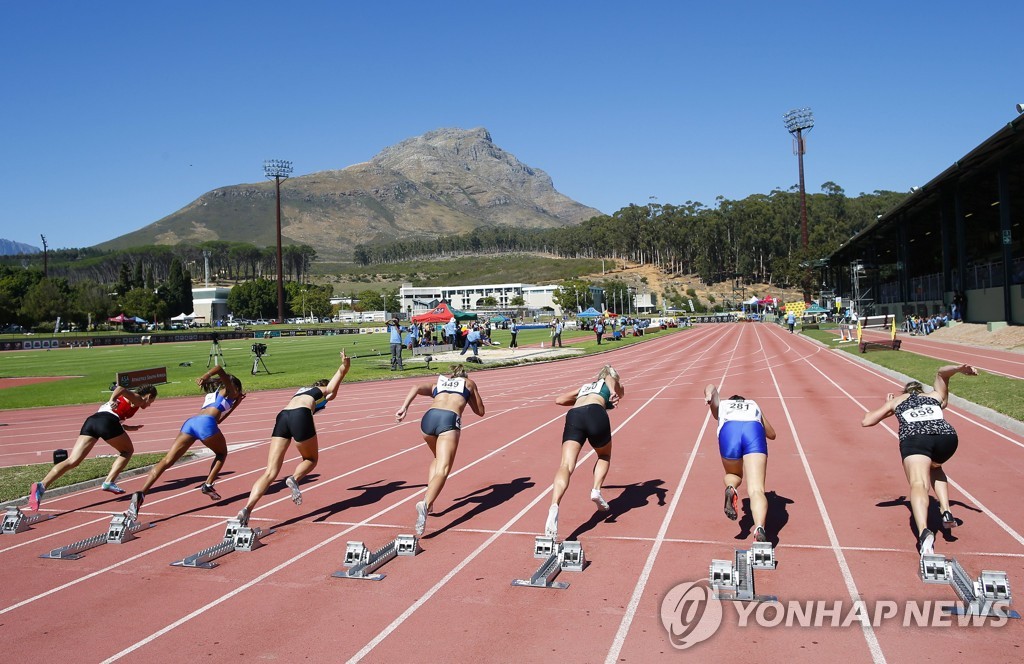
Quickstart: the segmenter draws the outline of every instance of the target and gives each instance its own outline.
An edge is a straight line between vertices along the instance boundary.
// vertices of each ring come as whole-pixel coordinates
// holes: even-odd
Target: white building
[[[193,307],[193,313],[197,322],[213,325],[216,320],[227,319],[228,310],[227,301],[231,289],[227,287],[198,287],[192,289]],[[175,314],[189,312],[176,312]]]
[[[415,315],[433,309],[439,301],[444,300],[455,310],[474,311],[481,309],[494,310],[504,310],[516,308],[511,301],[518,296],[523,298],[525,307],[535,309],[546,307],[554,308],[557,314],[562,314],[551,299],[557,286],[536,286],[519,283],[457,286],[415,287],[406,283],[398,290],[402,311]],[[487,297],[493,297],[497,304],[486,307],[482,302]]]

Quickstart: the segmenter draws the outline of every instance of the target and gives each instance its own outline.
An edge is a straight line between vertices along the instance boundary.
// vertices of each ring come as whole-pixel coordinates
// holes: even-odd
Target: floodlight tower
[[[276,192],[276,249],[277,277],[278,325],[284,321],[284,299],[283,276],[282,245],[281,218],[281,205],[280,184],[282,179],[287,179],[292,172],[292,162],[283,160],[265,160],[264,165],[265,177],[274,179]]]
[[[794,139],[794,154],[798,155],[799,169],[799,187],[801,202],[801,223],[802,245],[806,251],[808,244],[808,236],[806,202],[803,157],[806,148],[803,133],[813,128],[814,124],[813,114],[810,108],[802,108],[789,111],[784,116],[784,122],[788,132],[792,134]]]

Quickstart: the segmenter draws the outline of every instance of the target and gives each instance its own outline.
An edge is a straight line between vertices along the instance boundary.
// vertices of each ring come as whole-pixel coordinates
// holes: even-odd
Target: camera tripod
[[[251,374],[254,375],[258,374],[260,370],[259,367],[261,367],[268,375],[271,374],[264,361],[261,353],[255,353],[254,356],[252,369]]]
[[[211,343],[207,368],[208,368],[212,365],[225,367],[227,366],[220,346],[218,340],[214,339]]]

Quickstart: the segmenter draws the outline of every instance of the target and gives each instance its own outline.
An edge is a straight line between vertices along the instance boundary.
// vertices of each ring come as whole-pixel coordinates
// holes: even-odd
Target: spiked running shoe
[[[558,515],[559,509],[558,505],[551,505],[545,526],[545,536],[553,539],[557,539],[558,521]]]
[[[202,494],[209,496],[211,500],[217,501],[221,500],[221,496],[215,489],[213,485],[205,483],[203,483],[200,488]]]
[[[28,498],[28,506],[31,511],[38,511],[42,497],[45,492],[45,488],[41,482],[36,482],[31,486]]]
[[[112,493],[117,495],[121,495],[126,493],[126,491],[113,482],[102,482],[101,488],[103,491]]]
[[[416,508],[417,516],[415,524],[415,534],[418,536],[422,536],[425,530],[425,526],[427,518],[427,507],[424,501],[416,503]]]
[[[248,527],[248,523],[250,514],[248,508],[243,507],[239,512],[236,518],[237,518],[241,527]]]
[[[726,486],[725,495],[724,514],[731,520],[737,520],[738,500],[739,502],[738,495],[735,488],[731,486]]]
[[[754,538],[755,542],[767,542],[768,540],[765,530],[763,526],[759,526],[755,528],[754,534]]]
[[[918,542],[918,546],[920,555],[929,555],[934,553],[934,533],[930,530],[926,528],[920,534]]]
[[[948,529],[951,529],[957,526],[958,524],[951,512],[952,511],[947,510],[942,513],[943,526]]]
[[[302,494],[298,486],[296,481],[292,476],[288,476],[285,481],[286,485],[291,491],[291,498],[294,504],[298,505],[302,505]]]
[[[599,489],[593,489],[591,493],[591,500],[595,503],[599,510],[604,511],[609,511],[610,507],[606,500],[602,496]]]
[[[140,509],[144,501],[144,494],[141,492],[134,492],[132,495],[130,504],[127,513],[133,520],[138,518]]]

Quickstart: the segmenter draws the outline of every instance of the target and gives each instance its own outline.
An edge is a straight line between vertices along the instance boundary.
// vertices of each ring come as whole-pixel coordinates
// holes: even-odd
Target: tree
[[[395,288],[385,288],[382,293],[384,302],[383,303],[385,311],[392,312],[399,312],[401,307],[401,301],[399,297],[399,289]]]
[[[118,294],[123,295],[127,293],[132,287],[131,283],[130,268],[126,262],[121,262],[118,279],[114,289]]]
[[[525,300],[521,295],[517,295],[511,298],[509,302],[510,306],[519,307],[525,306]]]
[[[371,290],[365,290],[359,294],[356,309],[359,311],[378,311],[385,310],[385,303],[384,298],[381,293]],[[396,308],[391,311],[397,311],[397,306]]]
[[[114,303],[108,292],[108,288],[93,280],[88,280],[78,283],[74,290],[74,296],[73,319],[82,326],[91,318],[92,321],[104,321],[111,315]]]
[[[66,280],[54,278],[43,278],[28,289],[22,301],[21,314],[31,325],[53,322],[60,316],[66,316],[68,312],[69,288]]]
[[[590,306],[591,305],[590,283],[579,279],[573,279],[563,282],[555,291],[551,299],[564,311],[578,312]]]
[[[166,318],[168,310],[167,303],[151,290],[144,288],[135,288],[126,293],[121,299],[121,304],[126,315],[136,316],[153,321],[158,321]]]
[[[621,313],[629,308],[630,296],[628,284],[622,280],[617,278],[606,280],[602,286],[604,290],[605,300],[605,308],[616,313]]]
[[[277,297],[276,282],[266,279],[257,279],[234,286],[231,290],[228,297],[228,308],[236,317],[253,318],[273,317],[276,313],[277,307]]]

